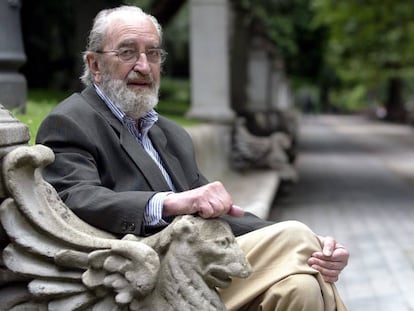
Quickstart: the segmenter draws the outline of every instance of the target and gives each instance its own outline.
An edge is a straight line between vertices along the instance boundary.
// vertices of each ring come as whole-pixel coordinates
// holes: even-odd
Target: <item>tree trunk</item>
[[[321,84],[319,90],[319,107],[321,111],[321,112],[325,113],[330,112],[331,108],[329,97],[329,86],[325,85],[327,84]]]
[[[187,0],[157,0],[159,1],[154,1],[150,10],[150,13],[155,16],[160,24],[165,28],[166,26],[179,10],[186,1]]]
[[[402,93],[403,89],[403,80],[399,77],[394,77],[389,79],[388,84],[387,92],[386,105],[387,114],[386,119],[389,121],[397,122],[401,122],[405,121],[406,114],[404,106]]]

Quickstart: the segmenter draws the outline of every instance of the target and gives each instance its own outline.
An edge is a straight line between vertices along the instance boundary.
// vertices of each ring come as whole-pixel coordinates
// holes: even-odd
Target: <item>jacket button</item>
[[[135,223],[126,222],[122,222],[121,226],[121,230],[124,232],[134,232],[136,228],[136,227]]]
[[[134,232],[136,227],[135,223],[131,222],[128,222],[124,221],[121,225],[121,230],[124,232]]]
[[[126,222],[122,222],[121,226],[121,230],[124,232],[127,231],[128,225],[128,223]]]

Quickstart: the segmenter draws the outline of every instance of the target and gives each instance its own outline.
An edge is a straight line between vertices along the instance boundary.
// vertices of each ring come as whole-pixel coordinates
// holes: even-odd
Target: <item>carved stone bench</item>
[[[54,153],[45,146],[26,146],[29,139],[27,127],[17,121],[0,105],[0,164],[1,168],[0,183],[0,250],[2,255],[0,263],[0,310],[163,310],[226,310],[215,288],[229,286],[232,277],[247,277],[252,269],[235,241],[228,224],[218,220],[206,220],[190,216],[177,217],[172,224],[158,234],[145,238],[128,235],[122,239],[118,239],[83,222],[60,200],[54,188],[42,179],[42,169],[54,160]]]
[[[284,140],[289,144],[289,138],[277,133],[272,137],[256,137],[248,133],[239,121],[234,126],[213,124],[205,124],[186,128],[192,138],[194,143],[198,165],[205,176],[211,181],[216,180],[222,181],[233,197],[234,203],[262,218],[267,218],[275,196],[282,180],[287,180],[294,183],[297,177],[295,171],[289,161],[285,152],[281,146]],[[244,153],[251,152],[251,159]]]

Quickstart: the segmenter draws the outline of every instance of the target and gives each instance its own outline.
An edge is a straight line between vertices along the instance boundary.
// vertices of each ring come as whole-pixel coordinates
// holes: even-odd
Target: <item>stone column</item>
[[[23,44],[20,23],[20,7],[21,5],[19,0],[0,0],[0,104],[9,109],[17,108],[21,111],[25,111],[27,89],[25,77],[17,71],[21,65],[25,62],[26,58],[23,48]]]
[[[231,108],[230,99],[230,72],[229,51],[230,47],[229,36],[229,31],[230,5],[228,0],[190,0],[191,14],[191,24],[190,28],[191,38],[190,49],[191,79],[192,87],[191,108],[188,114],[189,117],[202,120],[227,123],[233,119],[235,115]]]
[[[292,100],[290,88],[289,83],[284,71],[281,67],[276,64],[273,66],[271,84],[272,82],[271,106],[273,110],[283,111],[284,110],[292,109]]]
[[[248,69],[248,76],[247,95],[248,93],[247,110],[250,112],[264,112],[268,111],[270,107],[271,77],[271,65],[269,53],[267,50],[265,40],[259,37],[252,38],[251,48],[249,52]]]

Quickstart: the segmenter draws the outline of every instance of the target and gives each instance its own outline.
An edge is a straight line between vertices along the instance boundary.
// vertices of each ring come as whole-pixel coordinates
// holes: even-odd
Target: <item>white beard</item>
[[[102,85],[100,86],[105,95],[109,97],[113,103],[117,106],[128,116],[136,120],[142,117],[154,108],[155,108],[158,103],[158,99],[159,83],[150,89],[144,89],[138,93],[131,90],[127,87],[127,81],[138,74],[132,71],[131,71],[126,80],[115,80],[110,77],[109,73],[105,72],[103,74],[103,78]]]

